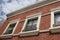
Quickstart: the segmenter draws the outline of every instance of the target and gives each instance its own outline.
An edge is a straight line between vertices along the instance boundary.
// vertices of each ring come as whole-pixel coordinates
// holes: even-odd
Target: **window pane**
[[[23,31],[29,31],[36,30],[38,28],[36,27],[38,18],[33,18],[35,19],[29,19],[25,28]]]
[[[55,23],[59,25],[60,23],[60,12],[59,12],[55,14]]]
[[[31,26],[33,22],[34,21],[28,21],[27,26]]]
[[[33,25],[36,25],[37,24],[37,20],[36,18],[33,22]]]
[[[11,34],[16,24],[15,22],[14,24],[10,24],[8,28],[4,34]]]

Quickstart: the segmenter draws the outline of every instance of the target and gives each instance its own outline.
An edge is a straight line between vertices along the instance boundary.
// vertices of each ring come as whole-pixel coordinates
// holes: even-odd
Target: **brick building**
[[[3,25],[0,30],[0,40],[60,40],[60,22],[59,24],[60,20],[60,1],[58,0],[47,0],[40,2],[32,5],[24,8],[20,10],[16,10],[16,11],[9,14],[7,14],[8,19],[7,19]]]

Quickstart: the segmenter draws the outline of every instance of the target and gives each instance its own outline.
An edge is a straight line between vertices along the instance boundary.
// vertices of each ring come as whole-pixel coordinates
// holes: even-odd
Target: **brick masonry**
[[[19,33],[20,32],[22,27],[23,27],[24,22],[26,18],[26,16],[40,12],[42,12],[42,14],[52,13],[49,11],[52,9],[60,6],[60,2],[57,2],[46,6],[44,6],[40,8],[35,9],[24,13],[22,14],[11,17],[8,19],[6,21],[1,28],[0,32],[0,36],[1,35],[7,26],[9,22],[9,21],[20,18],[22,20],[24,21],[19,22],[19,23],[14,33],[15,34]],[[60,40],[60,34],[52,34],[49,32],[45,32],[47,33],[38,33],[40,34],[36,36],[24,37],[20,37],[16,36],[11,38],[12,39],[5,39],[8,40]],[[41,17],[40,27],[40,31],[41,30],[49,29],[51,26],[50,27],[51,19],[51,15],[45,15]]]

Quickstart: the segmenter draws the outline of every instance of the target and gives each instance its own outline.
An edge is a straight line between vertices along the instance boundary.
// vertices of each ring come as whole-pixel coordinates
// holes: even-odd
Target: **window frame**
[[[32,14],[27,16],[26,18],[23,26],[20,33],[18,34],[22,34],[19,36],[28,36],[33,35],[34,32],[39,32],[39,30],[40,24],[39,26],[41,19],[41,13],[35,13],[37,14]],[[26,26],[27,23],[29,19],[32,19],[36,17],[38,17],[37,24],[36,28],[37,26],[37,30],[28,31],[24,32],[23,31]],[[30,33],[30,34],[29,35],[29,33]]]
[[[20,17],[19,19],[15,19],[10,21],[9,22],[6,28],[2,34],[3,35],[0,35],[2,38],[9,38],[13,36],[14,32],[17,27],[20,20]],[[11,23],[12,24],[15,23],[16,23],[15,28],[14,26],[13,30],[11,34],[4,34],[7,30]]]
[[[60,7],[56,7],[58,8],[53,8],[51,11],[51,27],[49,28],[51,33],[59,33],[60,32],[59,29],[60,31],[60,26],[55,25],[57,26],[55,27],[54,28],[55,24],[54,19],[54,15],[56,12],[60,12]]]
[[[54,20],[54,16],[55,12],[59,12],[60,10],[60,6],[59,8],[52,11],[51,12],[51,28],[60,28],[59,26],[57,27],[53,27],[54,23],[55,24]]]
[[[29,24],[27,24],[29,20],[35,19],[35,17],[33,18],[27,18],[26,23],[23,29],[24,31],[25,27]],[[38,23],[38,18],[37,21]],[[37,17],[36,16],[36,18],[37,18]],[[28,32],[28,31],[27,30],[27,32]]]

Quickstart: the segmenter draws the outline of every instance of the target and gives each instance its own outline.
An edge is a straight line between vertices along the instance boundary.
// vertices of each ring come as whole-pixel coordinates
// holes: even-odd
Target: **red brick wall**
[[[42,13],[45,14],[50,13],[51,8],[52,9],[60,6],[60,2],[56,2],[58,3],[54,3],[40,8],[38,8],[34,10],[29,11],[22,14],[18,15],[12,17],[7,20],[6,21],[2,27],[0,31],[0,34],[2,34],[2,33],[5,29],[6,28],[8,23],[9,23],[9,21],[20,18],[21,20],[25,20],[26,18],[26,16],[40,12],[44,12]],[[60,34],[52,34],[49,32],[45,32],[47,33],[39,33],[39,35],[35,36],[26,37],[22,37],[22,38],[17,36],[10,38],[12,39],[6,39],[9,40],[60,40]],[[41,30],[49,29],[50,28],[51,16],[52,15],[45,15],[41,17],[40,27],[40,31]],[[24,21],[23,21],[19,23],[14,33],[15,34],[19,33],[20,32],[22,27],[23,27]],[[17,29],[18,29],[18,30],[17,31]]]

